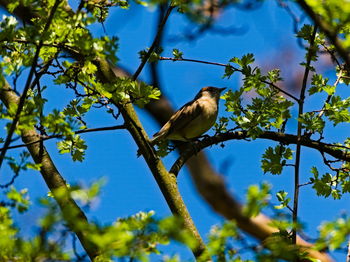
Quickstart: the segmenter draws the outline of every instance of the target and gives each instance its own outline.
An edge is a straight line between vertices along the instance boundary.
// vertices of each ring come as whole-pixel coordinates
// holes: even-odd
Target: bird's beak
[[[220,92],[220,93],[224,91],[224,90],[228,88],[226,87],[222,87],[224,88],[218,88]]]

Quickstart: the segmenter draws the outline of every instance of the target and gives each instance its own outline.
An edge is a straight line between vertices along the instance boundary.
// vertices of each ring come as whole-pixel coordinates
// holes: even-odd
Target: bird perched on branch
[[[171,116],[167,123],[161,128],[159,132],[155,133],[151,141],[151,144],[155,144],[161,140],[167,140],[188,141],[193,138],[199,137],[211,128],[214,124],[217,117],[219,100],[221,92],[227,88],[220,88],[208,86],[201,89],[197,94],[194,99],[183,106]]]

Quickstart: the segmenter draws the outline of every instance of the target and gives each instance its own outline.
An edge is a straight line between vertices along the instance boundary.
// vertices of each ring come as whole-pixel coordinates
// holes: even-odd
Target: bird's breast
[[[201,114],[203,118],[210,118],[210,120],[213,116],[216,119],[217,114],[218,110],[218,104],[215,99],[206,97],[203,97],[199,99],[198,100],[199,105],[202,109],[202,114]]]
[[[187,139],[194,138],[200,136],[210,129],[212,127],[216,120],[218,112],[218,108],[217,103],[214,99],[204,97],[197,100],[196,103],[199,103],[199,105],[201,109],[201,113],[195,118],[191,121],[191,123],[182,130],[183,134],[184,137],[189,138]]]

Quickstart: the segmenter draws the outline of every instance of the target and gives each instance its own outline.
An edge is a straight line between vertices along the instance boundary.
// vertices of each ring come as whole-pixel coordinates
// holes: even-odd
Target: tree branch
[[[159,63],[158,64],[156,60],[155,62],[153,62],[149,63],[149,67],[151,78],[151,85],[161,90],[158,67]],[[162,3],[164,4],[160,4],[158,8],[158,16],[157,27],[159,28],[163,20],[164,15],[166,11],[167,5],[166,3]],[[165,33],[165,29],[163,29],[160,34],[155,45],[155,49],[157,49],[161,46],[163,38],[163,36]]]
[[[297,140],[294,170],[295,168],[294,179],[294,195],[292,219],[295,226],[292,231],[292,239],[293,243],[296,243],[297,233],[296,227],[297,223],[298,213],[298,206],[299,194],[300,186],[299,188],[300,172],[300,163],[301,149],[302,123],[300,119],[303,113],[304,109],[305,94],[307,86],[307,82],[309,75],[312,58],[315,55],[314,44],[317,31],[317,26],[314,26],[307,54],[305,69],[303,78],[302,85],[300,92],[298,110],[298,117],[297,136]]]
[[[209,176],[216,176],[217,174],[210,164],[208,160],[202,152],[200,152],[195,157],[194,155],[188,163],[191,174],[195,182],[200,194],[204,196],[206,187],[196,182],[198,179]],[[158,121],[161,123],[168,120],[173,111],[170,107],[168,101],[163,97],[155,102],[156,106],[147,105],[148,110],[153,114],[158,116]],[[254,224],[251,228],[257,230],[250,230],[252,235],[262,240],[261,236],[265,236],[275,232],[267,225],[270,221],[264,215],[260,215],[250,221]],[[107,81],[119,74],[125,75],[125,72],[116,68],[105,60],[101,58],[96,58],[95,64],[97,64],[99,69],[104,74],[98,74],[101,80]],[[24,20],[32,14],[36,14],[29,8],[19,5],[15,10],[16,14],[20,16]],[[315,251],[310,251],[309,254],[316,258],[319,258],[323,261],[331,261],[331,259],[322,253]],[[175,179],[170,174],[171,181],[169,185],[160,186],[163,193],[163,187],[174,187],[174,191],[178,191]],[[6,3],[11,2],[8,0],[0,0],[0,4],[6,7]],[[166,181],[162,182],[164,178],[156,178],[158,183],[167,183]],[[137,144],[144,143],[142,139],[136,139]],[[83,58],[76,53],[73,56],[79,59]],[[142,146],[149,152],[149,148],[145,145]],[[20,12],[24,8],[27,12]],[[236,212],[241,212],[241,210],[237,208]],[[207,200],[211,206],[212,205],[211,201]],[[167,200],[167,201],[173,212],[173,209]],[[136,136],[139,131],[134,132]],[[236,206],[232,206],[229,208],[233,208]],[[159,158],[154,160],[159,161]],[[155,169],[158,167],[156,164]],[[28,18],[28,24],[30,21]],[[178,196],[178,193],[174,194]],[[172,200],[176,202],[176,199]],[[246,229],[249,225],[245,227]],[[311,253],[315,252],[315,254]]]
[[[56,0],[54,5],[51,10],[47,21],[44,28],[38,45],[36,48],[36,50],[31,67],[23,92],[20,98],[16,112],[13,120],[10,127],[6,138],[4,144],[3,148],[5,148],[1,151],[0,158],[0,170],[6,154],[7,148],[11,142],[12,136],[15,130],[20,117],[20,115],[24,107],[25,102],[28,92],[31,87],[35,85],[35,82],[40,81],[37,77],[32,84],[32,78],[38,61],[41,48],[43,44],[43,37],[49,28],[52,22],[55,13],[61,1]]]
[[[125,129],[125,125],[117,125],[115,126],[104,127],[98,128],[94,128],[79,130],[74,132],[74,134],[81,134],[93,132],[107,131],[112,130]],[[23,147],[27,147],[27,146],[45,141],[56,138],[61,138],[64,136],[60,135],[51,135],[47,136],[40,136],[40,139],[33,141],[29,144],[21,144],[7,147],[7,151],[9,149],[14,149]],[[4,148],[0,148],[0,151],[4,150],[6,148],[2,147]]]
[[[70,196],[68,192],[69,190],[64,179],[58,171],[49,154],[42,144],[34,143],[40,135],[33,129],[28,130],[28,129],[23,130],[21,136],[24,143],[28,145],[27,147],[35,163],[40,165],[40,172],[48,187],[53,194],[62,212],[63,216],[67,222],[69,227],[78,237],[83,247],[92,261],[98,254],[98,247],[88,239],[88,229],[89,223],[84,213]],[[17,104],[20,102],[20,98],[16,94],[10,87],[6,81],[1,75],[1,82],[3,85],[0,89],[0,100],[4,103],[7,108],[12,104]]]
[[[142,59],[141,63],[132,77],[132,80],[136,80],[154,50],[158,44],[159,41],[161,37],[166,23],[172,11],[176,6],[171,3],[167,10],[161,23],[159,24],[157,32],[152,44],[148,51]]]
[[[191,157],[195,155],[198,150],[203,150],[204,148],[230,140],[244,140],[249,138],[247,132],[243,131],[237,131],[233,132],[220,133],[212,137],[205,138],[201,141],[197,142],[195,148],[191,147],[187,147],[185,151],[181,155],[175,162],[172,166],[169,172],[176,176],[182,167]],[[321,141],[312,140],[307,136],[302,136],[299,143],[303,146],[315,149],[320,152],[324,152],[340,160],[350,162],[350,148],[346,148],[349,152],[339,149],[340,147],[336,145],[320,142]],[[278,142],[285,144],[298,144],[298,136],[290,134],[287,134],[269,131],[265,131],[256,137],[259,139],[266,139]]]
[[[197,230],[178,189],[175,177],[169,175],[162,162],[154,155],[153,148],[148,143],[147,135],[142,127],[131,103],[127,101],[122,105],[113,102],[120,110],[125,120],[130,122],[129,123],[125,123],[128,130],[141,150],[152,173],[160,189],[166,200],[169,207],[173,214],[179,216],[184,222],[186,228],[191,232],[193,237],[197,241],[196,246],[192,248],[193,255],[198,256],[204,252],[205,248],[204,243]],[[97,76],[101,82],[114,82],[116,75],[113,66],[105,58],[96,57],[94,63],[98,69]],[[19,11],[24,9],[34,16],[37,15],[29,8],[19,8],[20,4],[14,11],[21,16],[22,19],[28,17],[28,13],[25,14]],[[78,53],[67,50],[76,60],[81,60],[85,58]],[[75,14],[67,4],[62,8],[72,15]],[[0,5],[6,7],[9,2],[8,0],[0,0]],[[26,22],[30,23],[30,19]]]
[[[204,252],[205,248],[204,242],[203,242],[182,198],[177,185],[176,177],[168,173],[162,162],[155,153],[152,146],[149,144],[147,135],[141,124],[131,103],[128,103],[122,107],[119,104],[119,108],[124,119],[127,129],[130,133],[138,146],[145,160],[160,188],[162,193],[165,198],[172,213],[182,218],[186,227],[192,234],[197,243],[197,244],[192,250],[196,258]]]
[[[250,219],[248,224],[245,224],[248,218],[244,218],[241,206],[237,200],[230,195],[224,186],[224,182],[221,177],[214,169],[203,151],[199,151],[192,147],[188,148],[183,147],[179,148],[181,154],[180,158],[181,164],[175,172],[175,164],[169,173],[177,175],[182,166],[186,163],[196,187],[199,193],[210,206],[218,213],[231,219],[237,219],[239,227],[256,238],[262,241],[269,235],[277,231],[269,226],[270,220],[265,215],[261,214],[254,218]],[[146,109],[157,119],[160,125],[164,124],[174,112],[170,105],[169,101],[162,95],[160,99],[146,105]],[[244,132],[232,132],[219,134],[214,137],[204,139],[195,147],[200,150],[222,142],[234,139],[244,140],[250,137]],[[324,151],[329,151],[335,155],[346,157],[350,160],[350,153],[348,156],[341,150],[335,150],[335,145],[326,144],[306,138],[303,141],[304,144],[316,149],[317,148]],[[260,139],[269,139],[277,142],[282,141],[287,144],[296,144],[296,136],[292,135],[286,135],[282,133],[266,132],[261,135]],[[298,245],[311,248],[306,250],[311,257],[319,259],[326,262],[333,260],[324,253],[312,250],[312,245],[298,236]],[[128,72],[120,67],[116,67],[111,65],[111,69],[117,77],[131,76]]]
[[[202,196],[217,213],[230,220],[235,220],[239,228],[243,230],[258,239],[263,243],[271,235],[279,231],[277,228],[270,226],[271,222],[269,218],[262,214],[255,217],[248,217],[244,215],[241,204],[232,197],[226,186],[222,176],[213,173],[211,169],[206,172],[203,172],[197,176],[193,176],[194,183]],[[186,159],[188,159],[195,154],[198,148],[203,148],[213,144],[225,141],[234,137],[237,139],[243,139],[248,137],[245,132],[236,132],[230,133],[220,134],[214,137],[206,138],[199,142],[195,148],[191,146],[182,154],[178,160],[182,158],[181,164],[177,160],[169,172],[176,176],[180,166],[184,164]],[[325,262],[329,262],[333,261],[327,254],[314,250],[313,245],[305,241],[297,235],[297,244],[302,250],[308,253],[309,257]],[[278,138],[280,134],[271,132],[264,135],[269,136],[274,138]]]

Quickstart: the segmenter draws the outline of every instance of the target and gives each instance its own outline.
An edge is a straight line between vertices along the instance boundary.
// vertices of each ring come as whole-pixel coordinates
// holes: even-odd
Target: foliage
[[[243,210],[244,214],[249,217],[253,217],[257,216],[264,207],[268,205],[268,203],[270,196],[270,185],[265,183],[261,185],[260,186],[260,187],[256,185],[253,185],[248,188],[247,197],[247,202]]]
[[[113,8],[128,9],[138,5],[159,9],[168,14],[175,8],[178,16],[185,17],[198,28],[199,35],[213,27],[219,14],[231,6],[243,7],[246,1],[171,1],[136,1],[132,3],[122,0],[82,0],[76,8],[70,8],[69,1],[47,0],[27,0],[3,2],[9,13],[0,21],[0,65],[1,71],[0,114],[6,133],[0,142],[12,141],[12,131],[30,148],[40,143],[39,156],[31,160],[29,152],[9,153],[10,148],[3,148],[0,163],[5,159],[12,176],[10,182],[0,185],[4,200],[0,202],[0,261],[80,261],[86,258],[85,237],[98,249],[95,261],[127,260],[150,261],[156,259],[167,261],[181,261],[180,254],[163,254],[163,246],[177,242],[198,253],[197,231],[190,226],[190,218],[180,215],[187,211],[184,203],[179,210],[170,196],[178,191],[174,179],[171,186],[160,179],[171,175],[161,170],[162,158],[173,150],[165,140],[157,144],[157,152],[150,143],[137,116],[130,113],[134,105],[143,108],[162,96],[156,80],[152,86],[137,79],[138,75],[120,74],[116,69],[120,40],[115,36],[95,36],[91,29],[107,20]],[[259,64],[252,52],[231,58],[224,64],[185,58],[184,52],[172,47],[172,58],[163,57],[164,51],[160,40],[162,32],[157,32],[152,47],[139,51],[140,71],[145,61],[157,65],[163,60],[199,62],[223,67],[222,78],[230,82],[236,76],[242,80],[238,89],[228,91],[221,97],[225,102],[225,113],[214,126],[215,137],[198,141],[199,145],[220,143],[223,148],[230,135],[255,143],[260,138],[273,140],[261,156],[261,173],[283,176],[294,170],[294,192],[288,192],[284,187],[275,189],[268,183],[249,186],[244,204],[225,217],[237,219],[213,226],[206,239],[206,249],[197,257],[197,261],[207,261],[210,257],[215,261],[248,261],[252,257],[259,261],[295,260],[310,259],[308,251],[296,245],[297,233],[303,229],[302,218],[298,213],[299,189],[310,184],[316,195],[337,200],[350,193],[350,169],[349,162],[350,138],[335,143],[330,133],[336,133],[350,122],[350,99],[340,87],[348,87],[350,69],[340,51],[350,49],[350,1],[324,1],[306,0],[306,4],[317,14],[316,19],[309,14],[316,24],[305,24],[294,34],[304,49],[304,58],[300,64],[304,74],[297,93],[287,89],[280,68],[267,70]],[[56,166],[50,165],[49,174],[42,172],[50,158],[44,147],[44,140],[57,139],[56,149],[59,154],[70,154],[72,161],[84,162],[88,146],[82,134],[95,131],[90,125],[89,113],[100,111],[122,124],[115,128],[128,130],[139,146],[147,149],[143,154],[162,191],[169,186],[165,195],[175,216],[157,219],[153,211],[143,212],[124,218],[116,218],[113,223],[106,224],[99,221],[86,221],[85,214],[99,195],[103,182],[99,181],[86,188],[76,185],[67,185],[64,179],[55,178]],[[46,214],[41,216],[36,233],[29,236],[23,235],[13,219],[30,209],[29,192],[25,189],[18,190],[13,185],[20,175],[29,169],[41,172],[50,190],[49,195],[39,200]],[[318,250],[330,249],[335,250],[343,249],[350,234],[350,219],[346,215],[321,225],[315,246]],[[273,227],[275,232],[265,239],[263,245],[251,240],[241,232],[239,221],[250,223],[270,207],[273,218],[267,227]],[[303,177],[309,182],[302,184],[299,179],[301,166],[300,146],[308,147],[319,152],[324,165],[303,168]],[[54,87],[65,88],[71,92],[62,102],[65,106],[53,106],[46,96],[49,89]],[[324,73],[317,65],[323,53],[331,58],[332,71]],[[74,242],[70,243],[72,231],[80,238],[82,246],[77,249],[85,254],[79,255]],[[214,180],[204,186],[195,180],[200,192],[214,189]],[[224,200],[210,192],[215,203],[224,206]],[[36,141],[27,144],[27,132],[36,137]],[[257,7],[263,1],[249,1],[251,7]],[[162,29],[168,17],[164,16],[157,29]],[[227,214],[225,208],[215,206],[214,210]],[[270,200],[274,189],[278,204]],[[317,17],[321,17],[322,23],[317,24]],[[188,37],[197,38],[193,31]],[[182,201],[178,194],[175,200]],[[18,82],[26,84],[20,88]],[[301,1],[294,1],[302,7]],[[27,15],[21,16],[24,9]],[[337,79],[333,84],[331,78]]]
[[[271,174],[281,174],[283,168],[286,164],[286,160],[292,159],[292,150],[289,148],[284,147],[284,146],[279,145],[274,148],[270,147],[267,148],[263,156],[262,163],[262,168],[264,172],[271,172]]]
[[[168,245],[174,240],[187,246],[196,245],[191,235],[185,228],[182,220],[178,217],[171,217],[160,219],[156,218],[153,210],[148,212],[141,212],[125,218],[119,218],[113,223],[109,225],[101,225],[97,223],[91,223],[84,230],[99,247],[101,252],[98,258],[102,261],[108,261],[112,258],[135,259],[142,261],[150,261],[150,255],[154,256],[163,257],[165,261],[172,261],[160,251],[161,246]],[[67,249],[62,247],[70,246],[71,232],[63,222],[65,219],[52,198],[48,196],[40,199],[40,203],[46,212],[38,222],[36,232],[30,239],[25,238],[18,227],[14,223],[13,218],[15,206],[21,213],[28,209],[29,202],[22,197],[26,194],[25,188],[18,192],[13,186],[6,196],[13,203],[0,206],[1,248],[0,258],[9,260],[16,259],[20,261],[43,259],[66,260],[73,261],[74,257],[82,260],[86,255],[77,253],[75,244]],[[234,222],[227,222],[222,225],[213,226],[208,236],[208,253],[198,260],[205,261],[208,254],[215,259],[220,260],[225,258],[229,261],[253,261],[241,259],[240,249],[233,247],[240,242],[241,236]],[[71,186],[68,192],[64,191],[56,193],[62,197],[66,194],[70,194],[74,199],[80,202],[83,207],[88,208],[99,196],[104,181],[98,181],[85,188],[77,185]],[[73,212],[68,211],[74,220],[78,221]],[[182,261],[177,257],[173,257],[174,261]],[[24,209],[18,209],[21,205]],[[76,241],[75,236],[72,243]]]
[[[241,67],[237,69],[230,65],[226,66],[224,77],[230,77],[236,70],[244,75],[243,86],[237,91],[232,92],[231,90],[224,95],[223,98],[228,112],[232,112],[231,120],[235,123],[237,127],[248,132],[249,136],[255,138],[265,130],[270,130],[271,128],[280,129],[285,123],[285,121],[291,117],[289,109],[294,104],[279,94],[273,83],[281,80],[278,70],[271,70],[267,75],[263,75],[260,68],[256,67],[252,68],[250,64],[254,62],[254,58],[252,54],[247,54],[240,59],[236,57],[233,58],[229,61],[237,64]],[[251,103],[242,104],[243,98],[252,91],[256,92],[251,99]],[[232,71],[228,72],[226,68],[232,68]]]
[[[120,218],[111,225],[100,225],[97,223],[91,223],[88,228],[84,229],[94,242],[100,246],[102,254],[98,257],[103,261],[108,261],[113,257],[137,258],[143,261],[147,261],[150,254],[161,254],[158,249],[158,245],[168,245],[172,239],[178,241],[190,246],[194,244],[190,235],[183,226],[183,222],[177,218],[171,217],[163,219],[158,219],[154,218],[154,211],[148,212],[140,212],[132,216],[125,218]],[[0,258],[8,260],[27,261],[30,259],[70,260],[74,259],[77,250],[67,249],[62,249],[70,242],[71,234],[64,224],[62,214],[50,197],[45,197],[40,200],[41,205],[46,209],[46,214],[41,218],[37,227],[37,234],[27,240],[20,233],[20,229],[15,226],[12,216],[14,212],[13,208],[17,207],[20,212],[27,210],[29,202],[22,197],[26,193],[25,188],[19,192],[14,188],[12,188],[6,195],[13,203],[0,206],[1,248]],[[93,183],[90,188],[82,188],[78,186],[71,187],[69,192],[75,200],[82,200],[81,203],[86,207],[97,197],[101,186],[101,182]],[[74,211],[70,216],[74,216]]]

